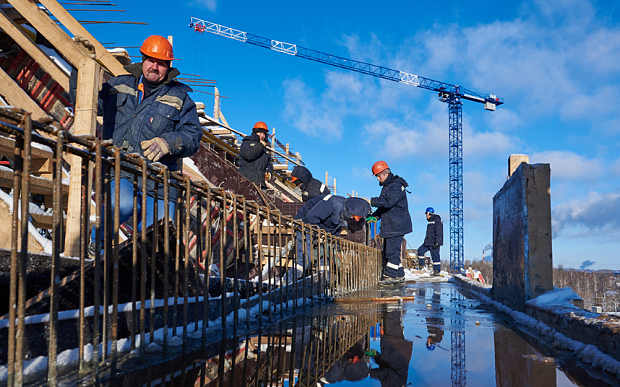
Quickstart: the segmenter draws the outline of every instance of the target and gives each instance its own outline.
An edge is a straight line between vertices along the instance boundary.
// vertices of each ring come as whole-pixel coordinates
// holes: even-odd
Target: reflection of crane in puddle
[[[451,378],[453,387],[462,387],[466,386],[466,355],[465,342],[464,315],[460,312],[456,313],[452,313],[451,320]],[[457,301],[460,306],[460,301],[464,301],[465,298],[455,287],[451,287],[450,294],[451,303]]]

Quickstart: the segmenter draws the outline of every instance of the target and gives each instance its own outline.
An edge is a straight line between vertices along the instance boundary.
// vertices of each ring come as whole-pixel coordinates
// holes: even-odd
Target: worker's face
[[[431,215],[431,213],[426,213],[426,218],[427,220],[430,219]]]
[[[377,179],[378,179],[379,183],[383,183],[387,178],[389,174],[389,173],[387,170],[376,175]]]
[[[158,59],[150,57],[146,57],[143,61],[142,67],[143,75],[145,78],[152,82],[160,82],[165,79],[169,68],[168,62]]]
[[[260,139],[260,141],[265,141],[266,135],[267,134],[263,131],[258,131],[256,132],[258,136]]]

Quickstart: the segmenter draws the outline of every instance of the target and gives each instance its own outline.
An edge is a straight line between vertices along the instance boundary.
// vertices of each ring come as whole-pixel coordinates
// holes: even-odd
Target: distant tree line
[[[593,306],[601,306],[604,312],[620,312],[620,274],[607,270],[591,271],[593,270],[565,269],[561,265],[553,269],[553,282],[555,287],[560,288],[568,287],[578,294],[584,302],[584,309],[591,310]],[[488,261],[471,261],[467,260],[463,263],[466,270],[470,267],[474,270],[480,271],[487,284],[493,285],[493,263]],[[446,260],[442,261],[442,270],[449,271],[449,261]]]

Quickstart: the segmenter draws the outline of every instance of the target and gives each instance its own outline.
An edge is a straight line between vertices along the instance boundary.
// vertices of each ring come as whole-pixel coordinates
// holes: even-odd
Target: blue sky
[[[316,177],[323,181],[327,170],[337,181],[338,194],[356,192],[365,197],[378,196],[380,189],[369,168],[380,158],[410,184],[409,206],[415,230],[405,238],[413,249],[422,243],[427,222],[422,211],[432,205],[445,221],[446,244],[442,249],[442,259],[449,259],[448,109],[433,92],[338,69],[209,34],[199,35],[187,26],[192,16],[258,35],[463,86],[473,91],[501,96],[506,102],[494,112],[485,111],[479,103],[463,102],[464,195],[464,237],[465,259],[481,259],[483,249],[492,239],[492,198],[506,180],[509,154],[528,154],[532,163],[550,163],[554,265],[578,268],[585,259],[596,262],[590,269],[620,269],[620,110],[615,106],[620,99],[620,11],[616,2],[579,0],[504,2],[421,2],[399,1],[312,2],[204,0],[148,3],[117,0],[118,7],[127,13],[91,14],[87,12],[73,13],[80,19],[146,21],[150,26],[88,25],[88,29],[102,42],[114,42],[120,46],[137,46],[150,34],[174,35],[175,65],[182,71],[215,80],[224,98],[221,109],[232,127],[248,133],[256,120],[266,121],[282,143],[290,143]],[[214,98],[197,92],[193,99],[204,102],[209,112]]]

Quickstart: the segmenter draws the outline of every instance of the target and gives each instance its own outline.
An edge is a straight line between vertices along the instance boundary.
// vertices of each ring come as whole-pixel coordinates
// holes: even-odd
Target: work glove
[[[267,147],[268,144],[266,143],[268,142],[262,141],[259,142],[265,147]]]
[[[271,173],[269,172],[265,172],[265,179],[266,181],[270,181],[272,177]]]
[[[435,249],[439,247],[439,245],[440,244],[436,243],[433,245],[433,249],[434,247]]]
[[[141,141],[141,147],[144,151],[144,156],[153,162],[157,162],[162,157],[170,152],[169,144],[161,137],[157,137],[151,140]]]
[[[372,349],[368,349],[370,350],[365,351],[365,355],[366,355],[372,358],[378,355],[379,354],[376,350]]]
[[[377,222],[378,219],[374,216],[370,216],[366,218],[367,223],[368,222],[372,222],[371,223]]]

